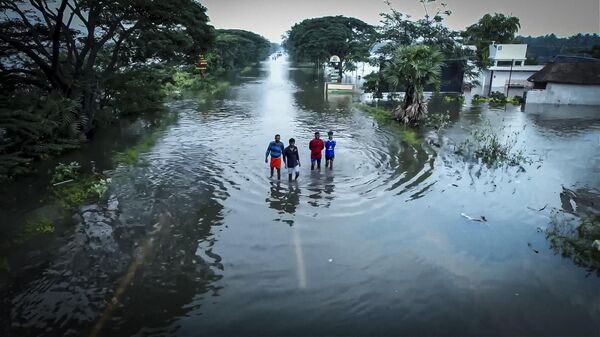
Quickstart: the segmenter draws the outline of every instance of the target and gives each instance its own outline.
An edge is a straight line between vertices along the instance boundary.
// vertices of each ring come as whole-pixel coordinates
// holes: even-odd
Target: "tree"
[[[216,36],[213,50],[210,52],[217,55],[220,63],[216,67],[222,67],[227,70],[242,67],[249,64],[258,62],[264,59],[269,55],[271,48],[271,43],[263,37],[255,33],[243,30],[227,29],[220,29],[216,31]]]
[[[375,32],[374,28],[359,19],[341,16],[330,16],[305,20],[294,25],[287,33],[283,45],[292,58],[296,60],[313,62],[318,65],[329,60],[332,55],[340,56],[341,64],[339,68],[340,78],[342,77],[344,67],[349,68],[354,62],[367,60],[370,55],[370,50]]]
[[[382,41],[386,41],[386,44],[380,49],[380,53],[389,58],[401,46],[416,44],[435,46],[441,50],[447,58],[455,58],[464,56],[462,53],[460,33],[451,29],[444,25],[444,20],[452,14],[445,3],[441,3],[439,7],[431,8],[431,5],[436,5],[436,0],[418,0],[423,4],[425,16],[422,18],[415,20],[409,15],[401,12],[393,8],[388,1],[389,12],[380,14],[382,25],[377,28]]]
[[[461,34],[445,25],[445,21],[452,13],[445,3],[439,3],[435,0],[419,0],[424,9],[424,17],[415,20],[409,15],[394,9],[388,1],[389,12],[379,14],[382,18],[382,25],[378,27],[378,32],[383,45],[378,51],[378,56],[371,59],[371,63],[379,65],[381,70],[385,65],[385,61],[390,59],[398,48],[408,45],[424,45],[434,47],[444,55],[445,60],[455,62],[461,59],[465,75],[469,80],[470,85],[476,85],[479,74],[473,63],[467,61],[475,59],[475,54],[472,50],[465,48]]]
[[[150,1],[126,0],[103,1],[99,0],[58,0],[54,1],[34,0],[0,0],[0,11],[3,15],[0,24],[0,55],[4,58],[1,66],[2,80],[9,80],[13,89],[24,85],[36,87],[43,92],[56,92],[79,103],[79,117],[84,133],[92,130],[95,113],[98,109],[103,82],[119,69],[151,60],[162,62],[173,60],[190,63],[194,61],[198,53],[208,49],[213,39],[213,29],[207,22],[206,9],[194,0]]]
[[[516,33],[520,30],[520,21],[517,17],[507,16],[503,14],[495,13],[494,15],[486,14],[476,23],[466,28],[463,34],[466,44],[471,44],[477,46],[477,65],[481,68],[486,68],[489,64],[489,51],[488,46],[493,43],[510,43],[514,41]]]
[[[398,120],[406,124],[412,124],[417,123],[427,115],[427,105],[424,100],[423,93],[425,86],[432,86],[438,90],[441,83],[441,69],[444,56],[440,51],[433,47],[422,45],[413,45],[399,48],[394,52],[392,59],[385,63],[383,71],[384,76],[389,83],[395,87],[404,86],[405,90],[405,95],[403,103],[395,109],[395,115]]]

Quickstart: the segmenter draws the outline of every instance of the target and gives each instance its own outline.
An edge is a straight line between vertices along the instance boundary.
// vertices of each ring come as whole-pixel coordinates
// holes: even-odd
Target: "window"
[[[510,66],[512,65],[512,61],[498,61],[497,64],[497,66]]]
[[[498,49],[499,51],[502,50],[502,46],[498,46]]]

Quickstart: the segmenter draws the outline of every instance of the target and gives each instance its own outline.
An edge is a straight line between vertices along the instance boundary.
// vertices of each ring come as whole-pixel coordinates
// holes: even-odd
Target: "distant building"
[[[518,95],[523,96],[525,91],[532,85],[526,80],[532,75],[543,68],[543,65],[525,65],[527,46],[526,44],[493,44],[489,46],[489,58],[492,64],[488,69],[481,71],[479,79],[480,85],[472,89],[470,93],[482,96],[488,96],[493,92],[500,92],[510,97]]]
[[[526,98],[526,104],[555,104],[578,105],[600,105],[600,60],[591,58],[573,57],[558,57],[552,62],[547,64],[543,69],[529,77],[528,81],[533,84],[533,89],[528,92]]]

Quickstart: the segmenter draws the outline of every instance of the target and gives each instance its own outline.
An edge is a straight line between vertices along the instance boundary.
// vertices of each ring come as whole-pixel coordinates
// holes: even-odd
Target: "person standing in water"
[[[292,174],[295,173],[294,181],[298,179],[300,170],[300,159],[297,147],[295,145],[295,139],[290,137],[288,147],[285,148],[283,152],[283,160],[288,170],[289,181],[292,181]]]
[[[317,169],[319,169],[320,171],[321,165],[322,151],[325,147],[324,143],[322,139],[320,139],[320,136],[319,132],[315,132],[315,138],[311,140],[309,144],[309,148],[311,152],[311,170],[314,170],[315,162],[317,165]]]
[[[266,152],[265,163],[268,163],[268,159],[269,155],[271,156],[270,169],[270,178],[273,178],[274,169],[278,170],[277,171],[277,176],[279,181],[281,177],[281,156],[283,152],[284,148],[284,144],[280,140],[280,136],[281,135],[277,134],[274,141],[271,141],[268,147]]]
[[[334,150],[336,145],[336,141],[334,140],[333,139],[333,131],[329,131],[328,134],[328,138],[325,142],[325,149],[326,169],[329,165],[330,170],[334,169],[333,168],[333,163],[335,155]]]

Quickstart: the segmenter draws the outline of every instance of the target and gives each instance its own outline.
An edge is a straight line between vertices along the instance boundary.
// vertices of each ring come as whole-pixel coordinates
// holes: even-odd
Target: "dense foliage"
[[[257,34],[248,31],[229,29],[218,29],[216,33],[214,50],[209,55],[209,60],[211,68],[229,70],[237,68],[241,68],[249,64],[255,63],[265,58],[270,54],[272,46],[268,40]]]
[[[503,14],[495,13],[494,15],[486,14],[476,23],[468,27],[462,34],[465,39],[464,43],[477,46],[477,56],[476,63],[481,68],[489,67],[489,50],[488,46],[493,43],[504,44],[513,42],[516,34],[520,28],[520,21],[517,17],[507,16]]]
[[[151,1],[123,0],[110,1],[88,0],[59,0],[51,1],[29,0],[0,0],[0,91],[0,179],[15,175],[27,169],[28,162],[76,147],[81,140],[90,135],[98,124],[125,115],[160,108],[163,98],[170,94],[178,94],[183,90],[199,88],[213,91],[221,85],[213,76],[223,71],[255,63],[267,56],[271,48],[270,42],[255,33],[239,30],[216,30],[209,25],[205,7],[195,0]],[[201,78],[193,67],[201,53],[209,59],[209,69]]]
[[[332,55],[338,55],[343,66],[339,68],[340,76],[344,68],[349,69],[356,61],[366,61],[370,55],[370,50],[375,34],[375,28],[358,19],[341,16],[330,16],[303,20],[303,21],[294,25],[287,33],[283,45],[291,57],[295,60],[313,62],[318,65],[329,60]]]

